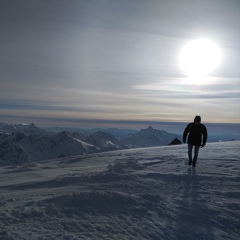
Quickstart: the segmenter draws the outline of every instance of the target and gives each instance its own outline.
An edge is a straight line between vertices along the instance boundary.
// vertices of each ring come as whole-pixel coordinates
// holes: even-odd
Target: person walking
[[[185,129],[183,133],[183,143],[186,143],[186,139],[188,135],[188,142],[187,140],[188,146],[188,150],[189,166],[191,166],[195,167],[198,156],[198,154],[200,147],[204,147],[206,144],[208,135],[207,130],[207,129],[204,124],[201,123],[201,118],[200,116],[196,116],[194,119],[194,122],[189,123]],[[194,156],[192,159],[192,155],[193,145],[194,147]]]

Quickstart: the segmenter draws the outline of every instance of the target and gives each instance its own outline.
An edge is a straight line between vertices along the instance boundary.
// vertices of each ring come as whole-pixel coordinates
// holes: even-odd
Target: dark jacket
[[[205,145],[207,140],[207,131],[206,127],[202,123],[198,123],[192,122],[193,123],[189,123],[185,129],[183,135],[183,142],[186,142],[186,138],[188,134],[188,142],[186,143],[191,144],[197,146]],[[203,135],[203,140],[202,138]]]

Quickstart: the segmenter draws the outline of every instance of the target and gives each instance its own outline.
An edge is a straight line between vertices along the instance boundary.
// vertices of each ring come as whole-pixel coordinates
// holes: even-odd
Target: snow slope
[[[138,240],[145,239],[184,240],[188,239],[195,240],[236,240],[240,239],[240,142],[233,142],[211,143],[200,150],[198,163],[195,169],[186,165],[187,145],[135,149],[101,153],[82,156],[42,161],[37,163],[16,167],[0,167],[0,240],[43,240],[56,239],[60,240],[99,239],[119,240],[124,239]]]

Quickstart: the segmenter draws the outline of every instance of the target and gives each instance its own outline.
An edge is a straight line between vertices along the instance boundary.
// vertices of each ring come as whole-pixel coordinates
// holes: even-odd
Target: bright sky
[[[36,0],[0,0],[0,122],[33,122],[39,125],[54,126],[60,125],[97,126],[114,123],[116,127],[122,123],[153,122],[167,121],[186,122],[192,121],[195,115],[201,115],[204,122],[221,123],[239,123],[240,117],[240,59],[240,0],[203,0],[199,1],[185,0]],[[221,51],[221,62],[217,68],[205,76],[187,76],[180,67],[179,58],[180,53],[185,44],[194,39],[207,39],[216,44]]]

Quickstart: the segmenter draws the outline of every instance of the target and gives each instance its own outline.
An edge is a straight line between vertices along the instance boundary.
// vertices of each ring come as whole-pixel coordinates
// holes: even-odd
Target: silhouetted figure
[[[186,138],[188,134],[188,142],[187,140],[188,145],[188,149],[189,165],[192,165],[193,163],[193,167],[197,166],[195,165],[198,157],[198,153],[200,146],[203,147],[205,146],[207,139],[207,130],[204,124],[201,123],[201,118],[200,116],[196,116],[194,120],[194,122],[188,124],[184,131],[183,136],[183,142],[186,143]],[[193,147],[194,145],[194,158],[192,158],[192,153]]]

